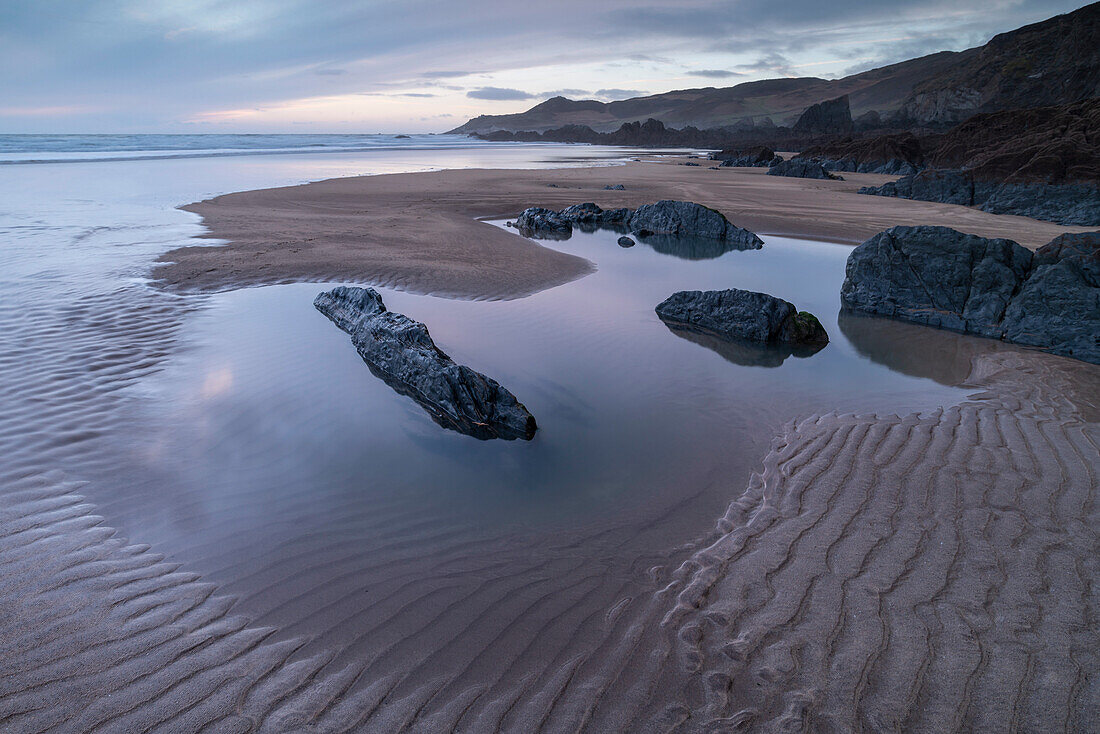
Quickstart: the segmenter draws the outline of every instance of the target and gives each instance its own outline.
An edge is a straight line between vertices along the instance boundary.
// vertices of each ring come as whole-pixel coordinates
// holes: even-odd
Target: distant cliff
[[[947,127],[980,112],[1065,104],[1100,96],[1100,2],[1070,13],[993,37],[986,45],[960,52],[941,52],[834,80],[811,77],[756,81],[725,88],[688,89],[606,103],[555,97],[518,114],[479,116],[450,132],[454,133],[539,132],[579,125],[601,134],[616,131],[625,123],[640,123],[652,118],[674,128],[727,129],[759,135],[776,126],[793,127],[801,115],[814,105],[846,96],[857,128]]]

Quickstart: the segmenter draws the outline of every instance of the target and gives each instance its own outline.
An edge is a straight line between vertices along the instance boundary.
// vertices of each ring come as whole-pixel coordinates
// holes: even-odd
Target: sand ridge
[[[819,181],[766,176],[763,169],[718,169],[677,165],[682,159],[660,158],[614,166],[531,171],[474,169],[333,179],[297,186],[232,193],[182,207],[202,216],[209,237],[229,241],[228,245],[183,247],[164,254],[152,275],[169,289],[210,290],[300,281],[365,283],[459,298],[516,298],[567,282],[593,271],[593,264],[476,220],[513,217],[529,206],[560,207],[591,200],[606,208],[639,205],[663,199],[692,200],[720,210],[737,225],[764,234],[799,236],[853,244],[894,225],[940,224],[983,236],[1007,237],[1035,249],[1063,232],[1084,230],[1019,217],[997,216],[966,207],[856,194],[859,186],[884,183],[892,177],[847,173],[845,181]],[[603,186],[623,183],[624,191],[606,191]]]

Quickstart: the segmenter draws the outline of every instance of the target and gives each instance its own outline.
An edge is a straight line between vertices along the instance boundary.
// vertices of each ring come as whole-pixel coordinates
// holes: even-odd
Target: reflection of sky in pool
[[[383,290],[386,306],[427,324],[437,344],[457,360],[498,380],[527,405],[541,426],[533,442],[478,441],[438,427],[413,401],[394,392],[366,369],[347,336],[312,308],[312,298],[325,286],[308,284],[251,289],[218,295],[185,328],[196,346],[173,368],[152,380],[157,398],[149,407],[162,418],[162,433],[132,437],[135,442],[156,441],[165,472],[215,506],[236,492],[262,485],[269,500],[308,490],[319,504],[411,491],[475,522],[574,523],[665,504],[679,492],[697,492],[692,482],[717,467],[753,467],[783,422],[817,412],[927,409],[958,400],[963,391],[896,372],[866,358],[837,325],[838,293],[848,247],[769,237],[764,250],[731,252],[710,260],[681,259],[640,244],[627,250],[616,245],[617,233],[602,231],[548,244],[591,259],[599,265],[595,274],[528,298],[503,302],[467,302]],[[833,341],[811,358],[762,359],[763,368],[673,332],[657,319],[652,307],[675,290],[733,287],[764,290],[819,315]],[[718,487],[710,510],[718,511],[733,488]]]

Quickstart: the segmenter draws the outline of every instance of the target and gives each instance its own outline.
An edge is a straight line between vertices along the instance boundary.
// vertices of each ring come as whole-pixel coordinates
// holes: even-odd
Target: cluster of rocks
[[[513,224],[524,236],[545,239],[562,239],[571,236],[574,226],[590,231],[600,228],[607,228],[630,233],[642,238],[657,236],[687,237],[728,242],[742,249],[759,249],[763,243],[753,232],[733,225],[720,212],[693,202],[664,200],[653,204],[646,204],[635,209],[623,208],[605,210],[591,202],[574,205],[558,211],[537,207],[525,209]]]
[[[877,234],[853,250],[848,259],[841,299],[846,308],[1032,346],[1058,354],[1100,364],[1100,233],[1064,234],[1034,253],[1010,240],[982,238],[943,227],[896,227]]]
[[[1088,182],[1054,184],[1038,182],[1017,182],[981,179],[973,171],[949,169],[928,169],[879,186],[861,187],[857,193],[977,207],[990,213],[1025,216],[1066,225],[1100,226],[1100,186]]]
[[[748,149],[727,149],[709,154],[710,160],[719,161],[721,167],[770,167],[780,163],[784,160],[767,146],[759,146]]]
[[[766,175],[826,180],[843,180],[841,176],[836,175],[825,169],[821,163],[815,161],[796,158],[789,160],[783,161],[769,168]]]
[[[483,440],[494,438],[531,440],[537,429],[535,419],[516,397],[494,380],[454,361],[435,345],[424,324],[387,310],[379,294],[371,288],[338,287],[318,295],[314,302],[316,308],[350,336],[355,347],[372,372],[399,393],[410,397],[420,404],[439,425]]]
[[[917,173],[927,166],[921,140],[911,133],[905,133],[855,138],[849,136],[805,149],[794,159],[812,161],[821,164],[826,170],[903,176]]]

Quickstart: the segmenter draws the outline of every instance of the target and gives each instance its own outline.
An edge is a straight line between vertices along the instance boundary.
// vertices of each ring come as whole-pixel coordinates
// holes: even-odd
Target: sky
[[[370,0],[0,0],[0,133],[443,132],[477,115],[520,112],[554,95],[607,101],[691,87],[724,86],[780,76],[837,77],[941,50],[959,50],[985,43],[992,35],[1081,7],[1084,0],[664,0],[405,0],[399,3]]]

